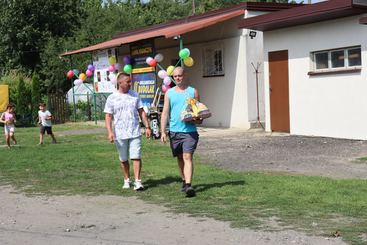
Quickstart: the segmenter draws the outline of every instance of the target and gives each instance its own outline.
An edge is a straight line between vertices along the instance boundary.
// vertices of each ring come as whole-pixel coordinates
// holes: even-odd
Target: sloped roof
[[[308,24],[328,20],[366,13],[367,11],[367,0],[364,4],[361,2],[366,0],[330,0],[313,4],[305,5],[295,8],[288,9],[263,15],[241,20],[239,24],[239,28],[247,28],[262,31],[266,31],[299,25]]]
[[[123,44],[131,43],[137,41],[157,37],[161,37],[170,38],[207,27],[230,19],[244,14],[245,10],[262,11],[276,11],[300,5],[288,4],[260,3],[254,2],[248,2],[240,4],[233,7],[212,11],[200,15],[196,15],[185,18],[151,26],[118,34],[113,39],[76,50],[67,52],[60,56],[64,56],[110,48],[120,46]]]

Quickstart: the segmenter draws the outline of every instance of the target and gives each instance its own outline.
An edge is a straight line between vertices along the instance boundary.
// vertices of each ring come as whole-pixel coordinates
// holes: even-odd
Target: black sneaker
[[[186,196],[187,197],[193,197],[197,194],[196,193],[192,186],[186,186],[185,190]]]
[[[181,192],[185,192],[186,190],[186,185],[184,180],[182,183]]]

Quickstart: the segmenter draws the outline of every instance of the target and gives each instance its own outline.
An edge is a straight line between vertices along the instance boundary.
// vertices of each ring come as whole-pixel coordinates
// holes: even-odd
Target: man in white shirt
[[[131,90],[131,82],[130,75],[126,73],[119,73],[117,76],[117,82],[119,87],[118,91],[110,95],[107,99],[104,111],[105,113],[105,122],[108,134],[108,140],[112,143],[114,142],[118,150],[121,167],[124,178],[124,182],[122,188],[126,189],[130,188],[129,169],[129,164],[128,159],[130,158],[133,162],[135,182],[134,183],[134,190],[139,191],[144,190],[140,177],[141,167],[141,136],[139,120],[139,115],[142,120],[146,128],[146,137],[151,137],[151,131],[148,120],[138,93]],[[112,121],[114,126],[112,128]]]

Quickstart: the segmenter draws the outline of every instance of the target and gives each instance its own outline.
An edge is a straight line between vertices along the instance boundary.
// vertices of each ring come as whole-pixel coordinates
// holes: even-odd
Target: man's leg
[[[123,177],[124,177],[124,180],[128,180],[129,178],[129,162],[127,161],[120,161],[120,165]]]
[[[183,181],[185,181],[184,168],[184,163],[183,154],[179,154],[177,157],[177,161],[180,175]]]
[[[129,140],[129,149],[130,157],[133,162],[134,172],[135,181],[134,182],[134,190],[139,191],[145,190],[141,182],[141,170],[142,166],[141,155],[141,137],[136,137],[138,138],[133,138]]]
[[[134,174],[135,180],[140,180],[141,164],[142,166],[141,161],[141,159],[133,159],[132,162],[133,160]]]
[[[183,153],[183,157],[184,167],[183,169],[184,177],[186,184],[191,184],[193,175],[193,168],[192,153]]]

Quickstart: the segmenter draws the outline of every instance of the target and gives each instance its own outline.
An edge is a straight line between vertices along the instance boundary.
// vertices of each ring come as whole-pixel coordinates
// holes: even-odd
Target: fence
[[[49,110],[53,116],[53,123],[57,124],[64,123],[69,120],[70,116],[70,111],[67,102],[66,95],[61,93],[54,93],[52,94],[48,94],[48,104],[47,106]]]

